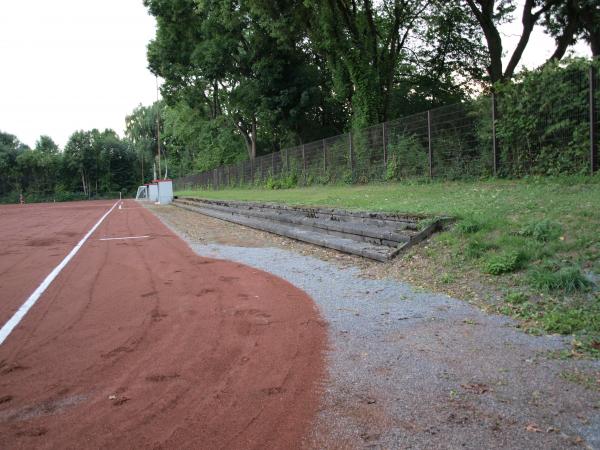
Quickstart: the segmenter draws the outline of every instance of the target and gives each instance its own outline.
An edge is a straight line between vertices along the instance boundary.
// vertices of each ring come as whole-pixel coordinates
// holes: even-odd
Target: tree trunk
[[[597,18],[594,17],[594,11],[589,9],[585,9],[581,14],[581,21],[583,24],[589,35],[590,47],[594,58],[600,56],[600,25],[597,24]]]
[[[239,124],[237,120],[233,119],[236,127],[242,136],[244,140],[246,147],[248,155],[251,160],[254,159],[255,151],[255,145],[253,145],[253,141],[252,136],[243,126]],[[252,151],[254,147],[254,152]]]
[[[473,0],[467,0],[468,5],[478,22],[484,34],[490,58],[490,63],[487,69],[492,84],[503,79],[502,58],[502,41],[499,33],[494,23],[494,0],[487,0],[478,2],[481,6],[481,11]]]

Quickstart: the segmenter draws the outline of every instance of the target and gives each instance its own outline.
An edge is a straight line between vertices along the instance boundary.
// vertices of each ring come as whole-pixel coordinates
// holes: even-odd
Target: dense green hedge
[[[589,172],[589,76],[590,60],[576,59],[567,61],[552,63],[534,71],[523,71],[513,82],[496,85],[498,96],[498,114],[497,131],[501,152],[501,173],[507,176],[574,174]],[[600,95],[596,95],[596,102],[600,105]],[[596,60],[593,64],[600,69],[600,63]]]

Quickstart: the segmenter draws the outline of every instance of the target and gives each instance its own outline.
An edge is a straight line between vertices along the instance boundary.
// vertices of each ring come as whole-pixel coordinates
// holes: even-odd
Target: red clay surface
[[[0,327],[6,322],[56,265],[61,261],[83,236],[114,203],[113,201],[15,205],[0,205]]]
[[[159,448],[232,449],[299,448],[319,405],[318,383],[323,374],[324,327],[309,296],[277,277],[236,263],[200,258],[147,210],[128,200],[122,210],[115,209],[80,250],[0,348],[0,448]],[[2,325],[48,273],[110,206],[111,202],[74,204],[63,211],[50,207],[2,207],[0,213],[3,246],[1,259]],[[119,237],[149,235],[146,239],[99,241],[103,237]]]

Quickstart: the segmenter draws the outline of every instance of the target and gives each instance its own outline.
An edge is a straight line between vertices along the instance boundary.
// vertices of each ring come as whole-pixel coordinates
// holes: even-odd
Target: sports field
[[[99,201],[62,204],[13,205],[0,207],[0,335],[4,340],[0,347],[0,448],[293,448],[302,440],[319,405],[317,383],[323,378],[325,333],[312,300],[305,293],[280,278],[238,263],[202,258],[144,207],[133,201]]]

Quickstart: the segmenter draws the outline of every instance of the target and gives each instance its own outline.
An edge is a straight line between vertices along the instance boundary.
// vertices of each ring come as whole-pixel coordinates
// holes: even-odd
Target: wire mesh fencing
[[[250,160],[175,179],[175,190],[200,188],[215,189],[249,186],[261,186],[274,188],[336,183],[363,183],[420,178],[460,179],[471,177],[545,175],[564,173],[589,173],[598,170],[598,141],[600,94],[598,90],[600,80],[597,61],[587,66],[574,65],[527,83],[512,83],[508,89],[467,102],[449,105],[379,124],[365,129],[295,146]]]

